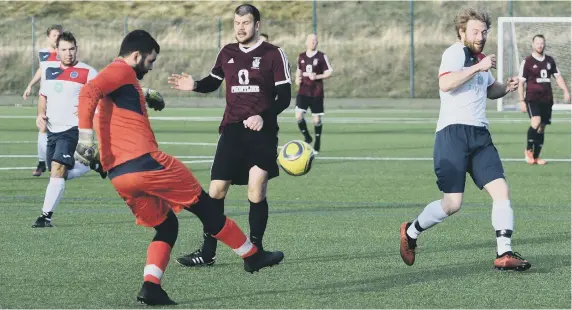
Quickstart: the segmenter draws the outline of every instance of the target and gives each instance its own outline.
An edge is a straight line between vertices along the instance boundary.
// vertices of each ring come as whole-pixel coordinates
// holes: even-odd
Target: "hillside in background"
[[[125,29],[144,28],[155,35],[163,48],[156,68],[143,82],[172,96],[165,79],[170,73],[184,71],[199,77],[206,75],[211,67],[219,47],[219,35],[222,45],[233,41],[232,28],[233,9],[241,2],[234,1],[198,2],[115,2],[0,2],[0,23],[1,39],[0,63],[3,73],[0,77],[0,94],[21,94],[32,74],[33,57],[38,48],[45,45],[45,30],[51,23],[60,23],[77,35],[82,60],[100,69],[116,56]],[[410,35],[409,2],[317,2],[319,48],[327,53],[335,70],[335,76],[327,81],[326,97],[409,97],[409,75]],[[486,7],[492,15],[494,23],[485,49],[485,53],[496,53],[496,17],[508,15],[508,2],[452,2],[415,2],[415,88],[417,97],[434,98],[438,96],[436,75],[443,50],[456,39],[452,23],[455,13],[466,4]],[[312,29],[312,2],[254,2],[261,10],[263,20],[262,31],[269,33],[271,42],[282,47],[288,55],[293,71],[297,55],[304,50],[304,38]],[[513,16],[571,16],[571,6],[569,2],[513,2]],[[34,34],[37,39],[33,42],[31,16],[35,16]],[[551,31],[548,26],[542,31]],[[549,41],[552,34],[546,33]]]

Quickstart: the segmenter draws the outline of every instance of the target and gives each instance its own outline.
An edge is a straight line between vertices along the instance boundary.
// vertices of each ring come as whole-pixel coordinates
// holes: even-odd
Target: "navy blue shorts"
[[[47,142],[46,161],[48,169],[51,171],[51,163],[54,161],[65,166],[69,169],[73,168],[75,163],[74,154],[78,142],[79,134],[78,127],[73,127],[65,131],[52,133],[48,131],[47,136]]]
[[[485,185],[492,181],[500,178],[504,178],[504,172],[498,152],[494,145],[489,131],[485,127],[481,127],[458,124],[454,124],[446,127],[436,133],[434,149],[434,168],[437,179],[437,184],[440,190],[445,193],[463,193],[465,188],[466,174],[468,171],[477,187],[482,190]]]

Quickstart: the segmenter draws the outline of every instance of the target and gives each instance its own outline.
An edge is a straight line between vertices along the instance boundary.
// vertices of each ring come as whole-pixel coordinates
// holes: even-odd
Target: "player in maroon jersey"
[[[543,146],[545,126],[551,123],[551,119],[553,102],[553,96],[550,77],[554,76],[558,85],[564,92],[564,101],[570,104],[570,96],[569,91],[563,78],[558,69],[554,59],[550,56],[544,53],[545,43],[545,39],[543,35],[539,34],[534,36],[532,46],[533,50],[532,54],[522,61],[519,74],[520,80],[519,91],[521,111],[527,111],[531,120],[527,135],[527,145],[525,151],[525,157],[528,164],[534,164],[545,165],[546,161],[540,158],[539,155]],[[524,86],[526,83],[526,93]]]
[[[211,171],[211,181],[208,194],[216,201],[216,207],[223,210],[225,197],[231,184],[248,186],[250,237],[253,244],[262,249],[262,238],[266,229],[268,217],[268,207],[266,192],[268,180],[278,176],[279,170],[276,162],[278,141],[278,115],[289,106],[291,95],[291,81],[288,61],[285,53],[278,47],[263,41],[259,38],[260,14],[257,8],[248,4],[242,4],[235,9],[234,28],[237,43],[228,44],[220,50],[209,76],[196,82],[191,76],[174,74],[168,80],[174,89],[207,93],[217,90],[225,79],[226,86],[226,106],[223,118],[219,128],[220,135]],[[216,239],[205,233],[203,247],[195,252],[178,258],[179,263],[186,266],[201,266],[215,264]]]
[[[309,107],[312,112],[315,131],[314,151],[319,152],[321,143],[322,123],[322,117],[324,114],[324,91],[323,80],[331,77],[333,70],[326,55],[322,52],[317,50],[318,40],[316,34],[309,34],[306,40],[306,51],[302,53],[298,56],[295,82],[299,87],[296,103],[295,115],[299,128],[307,143],[311,143],[312,139],[308,131],[304,116]]]

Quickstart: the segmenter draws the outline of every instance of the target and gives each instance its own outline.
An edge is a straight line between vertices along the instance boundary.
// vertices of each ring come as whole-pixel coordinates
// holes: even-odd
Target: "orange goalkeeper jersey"
[[[148,118],[145,98],[134,69],[121,59],[116,59],[81,89],[79,96],[78,113],[80,129],[94,129],[94,113],[96,124],[95,128],[99,144],[100,160],[104,169],[108,172],[111,168],[150,152],[158,151],[158,146]]]

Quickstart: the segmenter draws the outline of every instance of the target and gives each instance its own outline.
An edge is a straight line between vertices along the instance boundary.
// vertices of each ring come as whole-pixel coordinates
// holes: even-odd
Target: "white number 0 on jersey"
[[[249,74],[248,70],[244,69],[240,69],[242,70],[239,70],[238,75],[239,80],[239,84],[244,85],[248,85],[249,83]]]

